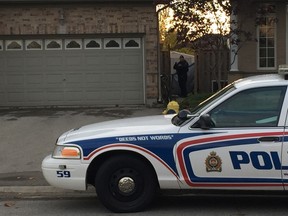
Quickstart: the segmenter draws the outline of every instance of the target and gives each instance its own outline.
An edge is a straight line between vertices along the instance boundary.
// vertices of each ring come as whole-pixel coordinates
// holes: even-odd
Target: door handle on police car
[[[262,142],[279,142],[280,141],[280,137],[261,137],[257,139],[259,140],[257,141]]]

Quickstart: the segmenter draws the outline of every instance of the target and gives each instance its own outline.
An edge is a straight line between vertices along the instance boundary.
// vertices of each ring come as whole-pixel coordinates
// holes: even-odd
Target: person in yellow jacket
[[[167,106],[167,108],[161,113],[165,115],[168,114],[175,114],[173,113],[177,114],[179,111],[179,106],[178,102],[174,101],[170,101]]]

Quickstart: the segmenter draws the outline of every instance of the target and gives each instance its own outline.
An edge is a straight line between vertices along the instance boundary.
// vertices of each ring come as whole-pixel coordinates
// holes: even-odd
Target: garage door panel
[[[20,91],[8,91],[8,101],[12,103],[16,103],[20,102],[24,103],[26,101],[25,94],[24,92]]]
[[[85,98],[87,101],[94,102],[95,102],[97,105],[100,99],[101,101],[101,97],[102,93],[101,91],[95,91],[94,89],[90,89],[86,91],[85,90],[84,96],[85,94]]]
[[[99,54],[100,55],[85,55],[84,58],[84,64],[88,66],[93,66],[106,65],[104,64],[105,62],[105,58]]]
[[[109,72],[102,75],[104,81],[105,79],[106,85],[117,83],[121,83],[122,81],[122,79],[120,79],[121,74],[114,72],[115,73],[110,72],[109,74]]]
[[[108,56],[105,56],[104,62],[102,63],[106,63],[105,64],[108,69],[111,68],[115,68],[115,65],[119,65],[117,66],[121,65],[122,59],[120,55],[114,55],[116,54],[112,55],[112,54]]]
[[[26,94],[27,102],[35,103],[36,104],[42,101],[42,102],[45,101],[45,97],[42,97],[46,94],[42,91],[35,92],[33,91],[27,91]]]
[[[71,55],[73,54],[65,54],[65,66],[68,67],[77,68],[77,67],[81,68],[83,65],[82,55],[80,54],[76,55],[76,54]]]
[[[46,95],[47,101],[53,104],[54,103],[62,103],[62,101],[63,101],[65,97],[64,96],[64,92],[52,91],[53,90],[49,90],[51,91],[47,90]]]
[[[7,100],[6,93],[2,92],[1,91],[0,89],[0,102],[3,103],[7,103]]]
[[[4,91],[5,87],[4,89],[6,82],[5,76],[1,74],[1,71],[0,74],[0,92],[3,91]]]
[[[70,90],[67,90],[65,93],[65,99],[68,103],[73,102],[73,103],[78,102],[79,102],[79,103],[84,101],[83,94],[82,90],[77,91],[73,90],[74,91]]]
[[[67,91],[71,91],[71,92],[75,90],[80,91],[84,90],[83,89],[83,85],[84,86],[82,83],[66,83],[65,86],[65,90]]]
[[[54,68],[52,67],[56,68],[54,67],[62,68],[62,67],[64,64],[64,60],[62,56],[63,55],[58,55],[60,54],[51,56],[50,55],[45,57],[45,62],[44,60],[45,66],[45,67],[50,68]]]
[[[134,91],[124,91],[124,96],[125,100],[130,101],[139,101],[139,98],[144,97],[138,92],[140,91],[136,91],[136,90]]]
[[[44,83],[43,76],[42,74],[29,74],[27,73],[25,77],[26,81],[26,82],[28,85],[28,86],[32,84],[41,85],[45,84]]]
[[[26,91],[26,86],[24,85],[6,85],[5,92],[9,94],[9,92],[10,92],[14,93],[12,92],[18,93],[16,92],[22,93]]]
[[[24,60],[26,68],[29,69],[35,69],[35,68],[37,69],[42,68],[43,64],[43,60],[42,56],[36,55],[30,55],[23,58],[26,60]]]
[[[12,85],[14,84],[19,85],[17,84],[21,85],[24,85],[23,81],[25,78],[25,76],[21,74],[10,74],[12,75],[7,75],[6,78],[8,85]]]
[[[63,84],[63,83],[65,80],[65,76],[62,74],[46,74],[45,79],[47,84]]]
[[[104,96],[106,100],[109,101],[111,100],[116,101],[120,101],[121,99],[121,91],[108,89],[106,90],[104,90],[103,93],[103,98]]]
[[[142,75],[133,73],[128,73],[124,75],[123,78],[124,79],[126,80],[124,81],[131,82],[142,82]]]
[[[0,106],[45,105],[87,105],[140,104],[144,104],[143,69],[143,49],[128,49],[121,47],[121,49],[107,49],[103,47],[95,49],[86,49],[82,45],[82,49],[74,50],[68,50],[64,48],[61,50],[36,50],[6,51],[0,52],[0,62],[3,66],[0,70]]]
[[[0,73],[1,75],[3,71],[4,72],[6,67],[5,64],[4,58],[1,52],[0,57],[0,65],[1,65],[0,69]]]
[[[43,84],[39,83],[33,83],[35,84],[30,84],[25,86],[25,91],[27,92],[31,91],[44,92],[44,88]]]
[[[92,87],[101,85],[102,87],[103,83],[102,85],[103,80],[98,78],[99,77],[92,77],[92,79],[88,80],[88,78],[87,78],[85,83],[85,87]]]
[[[66,84],[67,85],[82,86],[83,86],[83,75],[81,73],[69,74],[71,73],[67,74],[66,75],[64,81]]]
[[[13,71],[11,72],[16,71],[18,74],[19,72],[19,68],[23,68],[24,64],[25,61],[24,61],[23,57],[15,57],[10,56],[6,61],[6,71]]]
[[[142,60],[140,55],[128,55],[127,57],[127,55],[122,58],[124,58],[123,62],[124,61],[126,67],[130,68],[132,64],[133,65],[137,65],[135,66],[141,65],[141,62]]]

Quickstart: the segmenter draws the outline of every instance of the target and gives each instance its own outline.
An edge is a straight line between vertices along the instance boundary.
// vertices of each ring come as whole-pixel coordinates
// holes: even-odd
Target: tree
[[[228,66],[224,65],[227,60],[221,57],[224,49],[228,53],[227,40],[231,36],[230,17],[233,12],[233,8],[229,0],[175,0],[170,2],[170,7],[174,12],[171,30],[172,32],[176,32],[177,36],[177,41],[185,47],[189,46],[197,53],[209,52],[213,53],[213,61],[210,61],[209,67],[211,80],[216,80],[219,88],[221,87],[221,80],[226,80],[227,76]],[[226,74],[223,75],[223,67],[226,67]],[[197,92],[198,88],[194,90]]]
[[[172,30],[176,30],[178,37],[178,41],[185,43],[193,41],[202,37],[205,35],[216,33],[218,34],[225,35],[229,34],[230,30],[229,26],[230,16],[232,13],[233,8],[231,5],[229,0],[175,0],[170,3],[170,7],[174,12],[174,17]]]

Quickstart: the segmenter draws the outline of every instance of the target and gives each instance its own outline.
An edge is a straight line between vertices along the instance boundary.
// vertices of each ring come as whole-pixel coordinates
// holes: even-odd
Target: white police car
[[[74,129],[65,133],[57,139],[57,144],[52,155],[48,156],[43,160],[42,167],[43,173],[46,179],[51,185],[63,188],[77,190],[86,190],[88,184],[94,185],[100,201],[109,209],[115,212],[130,212],[143,210],[152,201],[157,189],[204,189],[253,190],[274,190],[283,191],[288,189],[288,135],[287,124],[288,96],[287,92],[288,80],[282,75],[275,74],[251,77],[239,80],[229,85],[202,103],[191,112],[183,111],[176,116],[170,115],[153,116],[118,120],[94,124]]]

